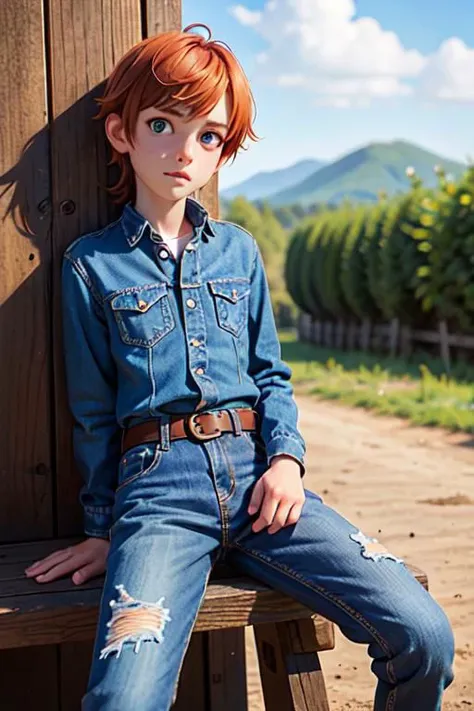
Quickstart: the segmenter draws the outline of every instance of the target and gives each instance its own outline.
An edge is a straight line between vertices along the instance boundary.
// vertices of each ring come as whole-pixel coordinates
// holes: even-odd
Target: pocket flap
[[[235,303],[250,293],[250,287],[249,282],[240,280],[229,280],[225,282],[217,282],[211,281],[209,282],[212,292],[216,295],[221,296],[233,303]]]
[[[165,295],[167,288],[167,284],[161,284],[150,287],[138,287],[134,290],[121,293],[114,297],[111,301],[111,306],[113,310],[130,310],[137,311],[144,313],[161,298]]]

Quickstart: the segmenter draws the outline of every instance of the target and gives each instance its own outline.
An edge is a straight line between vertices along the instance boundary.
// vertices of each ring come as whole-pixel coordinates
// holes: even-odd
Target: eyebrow
[[[165,109],[167,110],[161,109],[156,109],[156,110],[176,116],[180,118],[185,119],[185,115],[181,112],[177,110],[172,108]],[[225,124],[211,120],[207,120],[205,126],[210,125],[221,128],[228,131],[228,126]]]

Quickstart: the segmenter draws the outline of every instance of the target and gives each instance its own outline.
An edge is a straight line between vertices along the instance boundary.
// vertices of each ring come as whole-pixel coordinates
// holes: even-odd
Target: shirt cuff
[[[110,540],[110,532],[113,522],[113,508],[108,506],[85,506],[83,520],[85,536],[103,538]]]
[[[290,456],[298,462],[300,466],[300,474],[302,479],[306,472],[306,468],[304,461],[305,450],[303,445],[295,438],[288,436],[282,435],[273,438],[266,444],[266,448],[268,461],[270,464],[272,457],[273,457],[279,454],[284,454]]]

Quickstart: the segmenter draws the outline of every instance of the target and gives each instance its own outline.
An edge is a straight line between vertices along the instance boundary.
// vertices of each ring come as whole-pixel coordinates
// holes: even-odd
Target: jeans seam
[[[320,586],[316,587],[314,584],[295,574],[295,572],[286,567],[269,560],[261,554],[249,549],[244,548],[234,541],[231,545],[246,554],[250,555],[283,573],[289,577],[293,578],[321,596],[326,598],[338,607],[345,611],[352,618],[366,628],[380,645],[387,655],[391,654],[390,646],[386,641],[363,615],[350,607],[345,603]],[[387,660],[387,672],[392,679],[392,683],[397,683],[393,670],[391,660]]]

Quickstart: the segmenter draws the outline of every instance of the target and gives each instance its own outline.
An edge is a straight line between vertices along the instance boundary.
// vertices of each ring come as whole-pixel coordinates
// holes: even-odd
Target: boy
[[[194,33],[169,32],[141,41],[118,62],[108,81],[99,112],[121,177],[110,193],[124,208],[121,217],[101,230],[77,238],[65,252],[63,266],[64,339],[69,401],[75,420],[73,451],[85,482],[81,491],[86,541],[41,560],[30,573],[45,583],[71,571],[77,584],[106,571],[91,671],[81,710],[167,711],[172,704],[190,635],[213,567],[218,558],[286,593],[335,622],[350,640],[366,643],[378,681],[375,702],[376,711],[440,711],[442,691],[452,681],[453,636],[445,614],[397,557],[379,548],[315,494],[303,488],[305,443],[299,432],[290,369],[282,360],[261,253],[252,235],[233,223],[213,220],[190,194],[204,185],[253,133],[251,88],[232,52]]]

